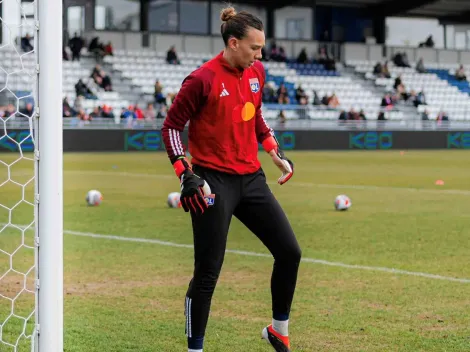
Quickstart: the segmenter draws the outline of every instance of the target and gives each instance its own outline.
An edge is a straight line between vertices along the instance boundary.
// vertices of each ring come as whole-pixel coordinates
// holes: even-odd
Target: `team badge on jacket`
[[[260,87],[258,78],[252,78],[248,80],[250,81],[249,82],[250,86],[252,92],[255,93],[259,92]]]

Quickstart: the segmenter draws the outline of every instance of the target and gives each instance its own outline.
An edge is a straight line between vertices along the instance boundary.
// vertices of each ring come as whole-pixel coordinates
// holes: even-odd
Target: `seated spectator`
[[[301,105],[306,105],[308,102],[308,98],[306,94],[301,85],[300,84],[296,90],[296,98],[297,102]]]
[[[385,108],[389,109],[393,108],[394,104],[394,103],[390,94],[388,92],[383,98],[381,103],[381,107],[385,107]]]
[[[386,61],[382,67],[382,77],[385,78],[391,78],[391,74],[390,74],[388,66],[388,61],[387,63]]]
[[[424,121],[428,121],[429,119],[429,113],[427,109],[425,109],[423,113],[421,115],[421,120]]]
[[[338,120],[343,121],[349,120],[348,119],[348,115],[345,110],[341,110]]]
[[[157,115],[157,119],[165,119],[167,115],[167,106],[165,105],[161,105],[160,109],[159,110]]]
[[[321,46],[319,49],[318,55],[317,55],[315,60],[319,63],[323,65],[324,65],[325,69],[330,71],[332,70],[336,70],[334,57],[330,56],[325,47]]]
[[[88,52],[94,54],[97,62],[100,62],[104,56],[105,55],[105,51],[104,46],[100,41],[99,43],[99,37],[97,36],[92,39],[90,43],[88,48]]]
[[[357,120],[359,115],[352,106],[350,110],[351,111],[349,111],[347,116],[348,120]]]
[[[436,120],[438,123],[444,121],[449,121],[448,115],[443,111],[440,111],[436,118]]]
[[[279,55],[279,51],[275,42],[273,41],[272,40],[269,55],[269,60],[272,61],[278,61]]]
[[[420,58],[417,63],[416,67],[416,71],[419,73],[426,73],[426,69],[425,69],[423,60],[424,59]]]
[[[104,104],[102,107],[101,112],[101,116],[105,118],[113,118],[115,117],[114,114],[112,107],[108,105]]]
[[[407,96],[406,95],[406,90],[404,85],[402,81],[401,74],[396,77],[393,88],[396,90],[399,95],[401,95],[406,101]]]
[[[376,62],[378,63],[374,66],[373,73],[373,74],[377,76],[381,76],[382,74],[382,72],[383,68],[381,63],[380,62]]]
[[[151,121],[155,120],[157,114],[152,103],[148,103],[147,107],[143,112],[145,121]]]
[[[460,81],[464,81],[467,80],[465,72],[465,70],[462,64],[461,64],[458,70],[456,70],[455,75],[456,79]]]
[[[144,115],[142,110],[138,105],[137,103],[134,108],[135,114],[136,114],[136,118],[139,120],[143,120],[144,119]]]
[[[361,120],[367,120],[365,113],[363,109],[361,109],[358,115],[358,119]]]
[[[377,118],[378,121],[385,121],[387,120],[385,116],[385,113],[382,111],[380,111]]]
[[[30,52],[33,50],[33,46],[31,43],[31,39],[32,39],[29,34],[26,34],[25,36],[21,38],[21,49],[25,52]]]
[[[419,43],[419,47],[427,47],[432,48],[434,47],[434,43],[432,35],[429,35],[425,42],[423,42]]]
[[[335,93],[333,93],[328,99],[328,103],[327,105],[331,108],[337,108],[340,104],[339,100]]]
[[[108,55],[113,56],[113,47],[111,42],[109,41],[105,47],[104,46],[104,51],[105,55]]]
[[[281,124],[285,124],[286,120],[286,118],[285,114],[283,110],[282,109],[279,113],[278,117],[280,125]]]
[[[281,104],[289,104],[290,102],[287,89],[284,84],[281,84],[277,92],[278,103]]]
[[[297,58],[297,63],[301,64],[305,64],[308,63],[308,58],[306,50],[306,48],[302,48],[302,49]]]
[[[76,114],[77,113],[70,105],[67,97],[64,97],[63,102],[63,117],[74,117]]]
[[[176,51],[175,46],[171,46],[169,50],[167,51],[167,55],[166,59],[167,63],[172,64],[180,64],[180,62],[178,59],[178,57]]]
[[[274,103],[276,100],[274,89],[271,83],[272,82],[267,82],[264,86],[262,93],[262,101],[265,103]]]
[[[20,116],[32,117],[34,111],[33,104],[31,103],[27,103],[25,107],[19,110],[19,113],[22,115]]]
[[[400,53],[399,51],[393,58],[393,60],[394,64],[398,67],[411,67],[408,60],[406,52]]]
[[[77,97],[81,96],[86,98],[88,99],[92,99],[96,98],[91,90],[82,80],[83,79],[79,79],[79,80],[75,86],[76,95]]]
[[[321,100],[318,95],[316,91],[314,89],[313,94],[313,100],[312,104],[316,106],[322,105]]]
[[[89,115],[92,119],[95,118],[101,117],[101,110],[99,106],[96,106],[93,110]]]
[[[157,79],[155,82],[154,88],[154,92],[155,104],[166,104],[166,99],[163,94],[163,87],[159,80]]]
[[[279,49],[278,62],[286,62],[287,60],[287,55],[286,55],[284,47],[281,46]]]
[[[92,121],[93,118],[87,114],[86,113],[84,109],[79,109],[78,112],[77,116],[79,120],[84,121],[88,121],[86,122]]]

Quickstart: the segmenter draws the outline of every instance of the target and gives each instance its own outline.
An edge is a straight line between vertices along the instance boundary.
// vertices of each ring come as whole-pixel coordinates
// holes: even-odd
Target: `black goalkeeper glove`
[[[181,175],[180,181],[181,187],[181,191],[180,200],[183,208],[186,212],[190,211],[192,214],[198,215],[202,215],[208,206],[204,198],[205,193],[204,191],[206,187],[208,188],[207,183],[200,177],[193,173],[191,169],[186,169]],[[208,193],[210,194],[210,190]]]
[[[173,162],[173,168],[180,181],[181,190],[180,199],[181,204],[185,212],[190,212],[195,215],[202,215],[208,207],[204,197],[211,194],[211,190],[206,181],[194,173],[187,159],[183,156],[179,156]]]

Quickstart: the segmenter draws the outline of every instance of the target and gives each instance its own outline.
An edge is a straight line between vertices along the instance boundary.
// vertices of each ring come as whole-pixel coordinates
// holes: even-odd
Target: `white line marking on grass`
[[[363,185],[353,185],[331,184],[324,184],[305,182],[297,182],[292,179],[287,185],[299,187],[314,187],[321,188],[344,189],[367,190],[393,190],[402,191],[419,192],[437,194],[444,194],[470,196],[470,190],[452,189],[431,189],[423,188],[401,187],[385,186]],[[109,176],[135,177],[144,178],[167,179],[173,179],[177,182],[176,176],[170,175],[154,174],[111,171],[97,171],[67,170],[63,173],[103,176],[111,175]],[[276,185],[278,182],[268,181],[268,185]]]
[[[319,259],[309,258],[302,258],[300,261],[310,263],[359,270],[375,271],[419,277],[462,283],[470,283],[470,279],[464,278],[458,278],[420,272],[416,272],[392,268],[349,264],[338,262],[333,262]],[[64,234],[76,236],[100,239],[121,241],[125,242],[146,243],[172,247],[193,249],[193,245],[185,244],[181,244],[155,239],[129,237],[125,237],[117,235],[109,235],[67,230],[63,230]],[[270,254],[239,250],[227,249],[226,253],[255,257],[272,258]],[[1,224],[3,226],[16,228],[25,230],[35,230],[31,227],[27,228],[23,225]]]
[[[470,283],[470,279],[449,277],[433,274],[409,271],[405,270],[383,267],[379,267],[359,265],[355,265],[338,262],[333,262],[311,258],[302,258],[302,262],[352,269],[386,272],[386,273],[399,274],[448,281],[463,283]],[[188,248],[193,248],[193,245],[185,244],[181,244],[153,239],[125,237],[114,235],[107,235],[74,231],[64,230],[65,234],[111,240],[115,240],[129,242],[149,243],[154,244],[173,247]],[[226,253],[230,253],[247,256],[273,258],[270,254],[252,252],[248,251],[226,249]]]

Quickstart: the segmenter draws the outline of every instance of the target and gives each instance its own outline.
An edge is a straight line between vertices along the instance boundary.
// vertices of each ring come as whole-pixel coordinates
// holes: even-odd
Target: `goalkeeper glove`
[[[204,198],[205,195],[209,195],[211,191],[206,181],[201,178],[193,172],[186,158],[180,157],[173,165],[176,173],[180,180],[181,191],[180,200],[183,208],[185,212],[190,212],[195,215],[202,215],[208,206]]]
[[[294,171],[294,165],[292,161],[285,157],[284,152],[280,149],[277,141],[274,136],[269,136],[262,144],[264,149],[271,157],[275,165],[278,167],[282,174],[278,181],[279,184],[282,185],[288,181],[293,175]]]

